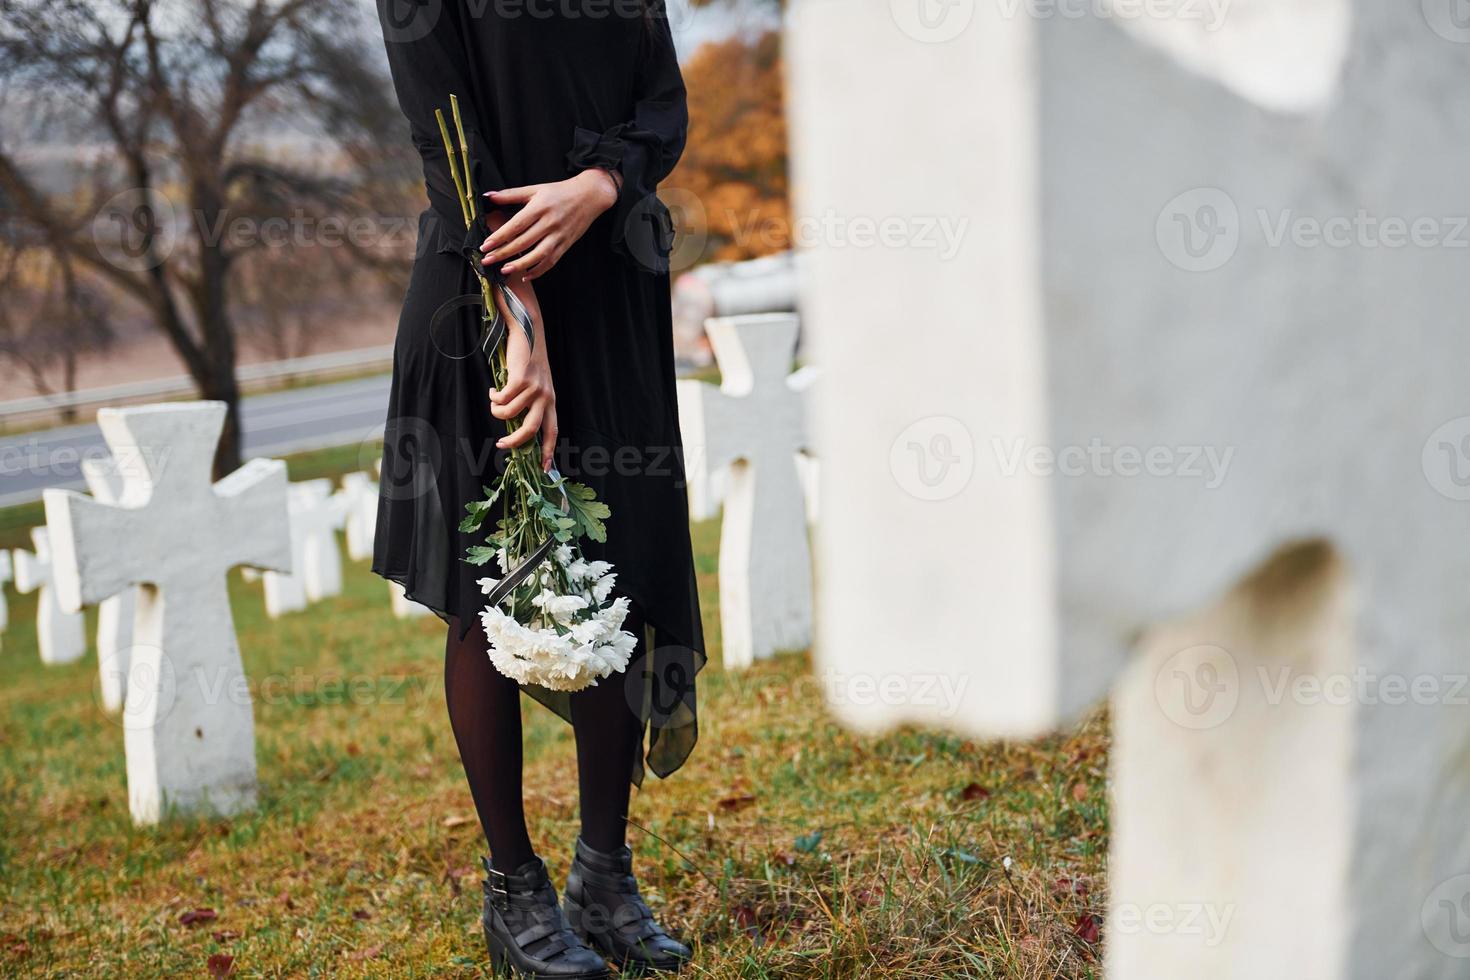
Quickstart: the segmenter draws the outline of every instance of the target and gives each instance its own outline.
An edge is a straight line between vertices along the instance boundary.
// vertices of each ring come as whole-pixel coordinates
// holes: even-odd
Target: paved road
[[[356,443],[380,437],[385,419],[389,388],[387,375],[245,397],[242,403],[244,456],[277,456],[287,453]],[[0,507],[37,500],[45,487],[84,488],[79,466],[80,459],[107,454],[106,446],[96,426],[90,423],[0,438]]]

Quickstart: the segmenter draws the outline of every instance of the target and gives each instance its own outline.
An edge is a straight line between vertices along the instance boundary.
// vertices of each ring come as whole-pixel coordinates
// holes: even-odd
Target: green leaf
[[[497,549],[489,546],[471,546],[467,552],[467,556],[465,560],[472,565],[481,566],[485,565],[493,559]]]

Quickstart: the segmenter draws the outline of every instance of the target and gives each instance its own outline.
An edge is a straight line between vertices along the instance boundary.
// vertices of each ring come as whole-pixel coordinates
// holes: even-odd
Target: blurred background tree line
[[[0,0],[0,361],[0,368],[44,394],[74,389],[79,365],[150,331],[165,338],[202,397],[225,401],[232,409],[216,464],[222,471],[239,464],[237,365],[243,348],[271,359],[300,356],[335,332],[351,332],[355,318],[395,314],[414,248],[414,216],[422,207],[421,172],[388,83],[375,11],[367,0]],[[746,28],[685,53],[691,115],[689,150],[665,186],[694,194],[700,205],[678,209],[682,231],[705,236],[701,261],[752,257],[789,247],[786,145],[778,34]],[[730,0],[695,0],[700,8]]]

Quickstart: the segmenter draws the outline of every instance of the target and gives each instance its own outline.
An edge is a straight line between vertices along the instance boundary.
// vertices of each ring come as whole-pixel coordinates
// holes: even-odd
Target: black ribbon
[[[524,334],[530,349],[535,350],[534,325],[529,311],[510,288],[507,279],[497,266],[487,272],[482,263],[481,245],[488,233],[482,218],[476,218],[466,229],[465,237],[457,251],[469,264],[476,277],[483,283],[488,283],[492,294],[501,301],[485,312],[485,289],[451,298],[442,304],[432,316],[429,325],[430,340],[441,355],[457,360],[469,357],[469,353],[458,355],[446,353],[436,340],[437,332],[442,323],[461,310],[471,308],[480,309],[482,326],[479,349],[489,362],[504,337],[507,327],[501,308],[503,303]]]
[[[482,218],[477,217],[467,228],[464,240],[457,251],[468,263],[479,280],[490,285],[491,292],[502,302],[525,335],[529,349],[534,350],[534,325],[529,311],[509,287],[508,281],[499,268],[492,268],[487,272],[481,261],[483,257],[480,247],[488,233]],[[434,340],[435,332],[441,323],[459,311],[473,307],[481,310],[482,333],[479,347],[487,362],[491,362],[508,328],[499,303],[494,304],[493,315],[485,316],[485,290],[451,298],[441,305],[432,316],[429,327],[431,341],[443,356],[458,360],[471,355],[446,355]],[[557,543],[555,537],[548,537],[522,562],[506,574],[487,596],[487,605],[493,607],[499,604],[532,574],[549,556]],[[569,502],[563,492],[561,510],[568,511]],[[559,474],[553,469],[551,475],[559,480]]]

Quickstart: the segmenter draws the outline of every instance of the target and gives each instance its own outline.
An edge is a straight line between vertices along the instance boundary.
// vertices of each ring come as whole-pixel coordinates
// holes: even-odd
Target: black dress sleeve
[[[432,209],[443,221],[457,242],[465,223],[434,111],[443,110],[451,138],[457,140],[449,96],[457,96],[470,157],[473,186],[478,195],[508,186],[484,135],[487,131],[474,93],[487,93],[491,79],[476,71],[468,52],[465,16],[460,4],[432,2],[403,4],[397,0],[377,0],[390,70],[400,106],[409,123],[411,139],[422,159],[426,187]]]
[[[652,4],[642,34],[635,85],[633,118],[601,133],[579,127],[574,130],[573,148],[567,155],[568,170],[574,173],[594,167],[616,172],[622,180],[618,198],[608,213],[612,248],[640,267],[652,272],[667,272],[673,236],[672,222],[667,209],[656,197],[657,185],[673,170],[683,152],[688,130],[686,92],[664,5],[660,2]]]

